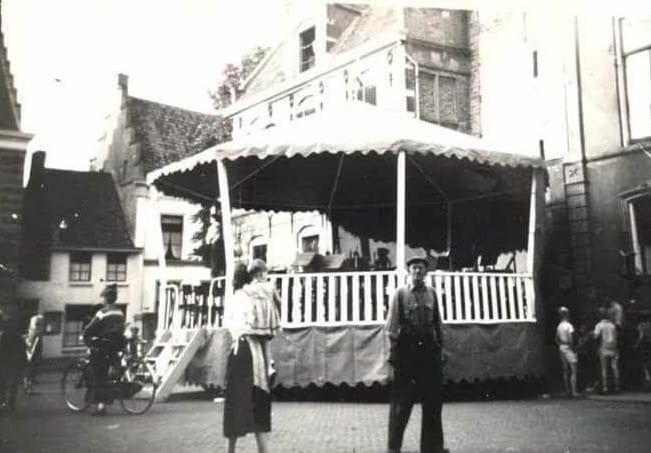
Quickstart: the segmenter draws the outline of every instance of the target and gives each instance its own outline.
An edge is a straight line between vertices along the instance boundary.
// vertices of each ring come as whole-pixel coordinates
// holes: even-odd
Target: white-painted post
[[[538,170],[534,169],[532,172],[531,193],[530,200],[530,209],[529,226],[527,252],[527,272],[534,280],[536,277],[536,269],[533,268],[537,264],[535,259],[536,251],[536,241],[537,219],[536,217],[537,205]],[[534,316],[535,312],[536,296],[534,287],[532,285],[531,298],[527,300],[528,313]]]
[[[159,287],[158,291],[159,303],[157,310],[157,326],[156,337],[159,338],[165,328],[167,313],[167,293],[166,289],[167,285],[165,250],[163,239],[161,220],[158,204],[159,195],[154,183],[149,186],[150,199],[151,217],[154,223],[153,233],[156,245],[158,264],[158,277]]]
[[[224,301],[224,310],[228,310],[227,304],[231,301],[233,292],[234,254],[234,238],[231,215],[231,210],[229,186],[227,172],[223,161],[217,159],[216,164],[218,176],[218,182],[220,206],[221,212],[222,232],[224,241],[225,255],[225,264]]]
[[[398,287],[404,284],[406,275],[405,262],[406,225],[406,151],[399,150],[397,160],[397,179],[396,226],[397,230],[396,247],[396,266],[398,274]]]

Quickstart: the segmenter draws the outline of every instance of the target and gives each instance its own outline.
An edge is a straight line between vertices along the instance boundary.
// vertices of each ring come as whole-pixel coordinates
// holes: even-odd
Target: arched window
[[[297,109],[296,118],[306,117],[310,115],[315,113],[316,111],[315,97],[312,95],[307,95],[301,99],[297,105]]]
[[[310,252],[315,253],[319,253],[319,247],[320,231],[316,227],[312,225],[308,225],[299,230],[297,237],[298,243],[298,248],[299,252],[304,253]]]

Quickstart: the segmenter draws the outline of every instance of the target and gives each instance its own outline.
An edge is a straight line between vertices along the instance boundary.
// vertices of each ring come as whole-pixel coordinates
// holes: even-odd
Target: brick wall
[[[461,10],[445,10],[433,8],[405,8],[404,15],[406,28],[410,37],[424,40],[447,46],[455,47],[466,48],[468,44],[467,21],[468,12]]]
[[[480,30],[478,12],[474,11],[468,13],[468,45],[470,52],[470,65],[469,90],[469,131],[472,135],[481,136],[481,90],[480,75],[479,40]]]

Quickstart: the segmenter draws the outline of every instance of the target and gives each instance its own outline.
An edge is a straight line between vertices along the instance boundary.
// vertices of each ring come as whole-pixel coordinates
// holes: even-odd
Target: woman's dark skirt
[[[231,438],[240,437],[252,432],[271,432],[271,398],[270,394],[253,385],[253,376],[252,357],[248,343],[245,338],[240,338],[237,355],[230,353],[227,366],[225,400],[224,404],[223,431],[225,438]]]

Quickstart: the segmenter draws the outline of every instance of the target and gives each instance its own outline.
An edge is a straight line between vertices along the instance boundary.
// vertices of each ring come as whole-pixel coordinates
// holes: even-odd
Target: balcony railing
[[[398,286],[399,274],[394,271],[364,272],[311,273],[279,274],[270,276],[279,292],[281,300],[281,322],[284,328],[318,326],[384,324],[390,300]],[[440,312],[444,323],[454,324],[475,323],[534,322],[536,318],[533,278],[527,274],[497,273],[437,272],[428,274],[428,282],[436,291]],[[210,328],[221,327],[225,305],[224,296],[224,276],[199,285],[167,285],[165,300],[159,314],[162,318],[159,327],[165,329],[170,327],[187,328],[206,326]]]

